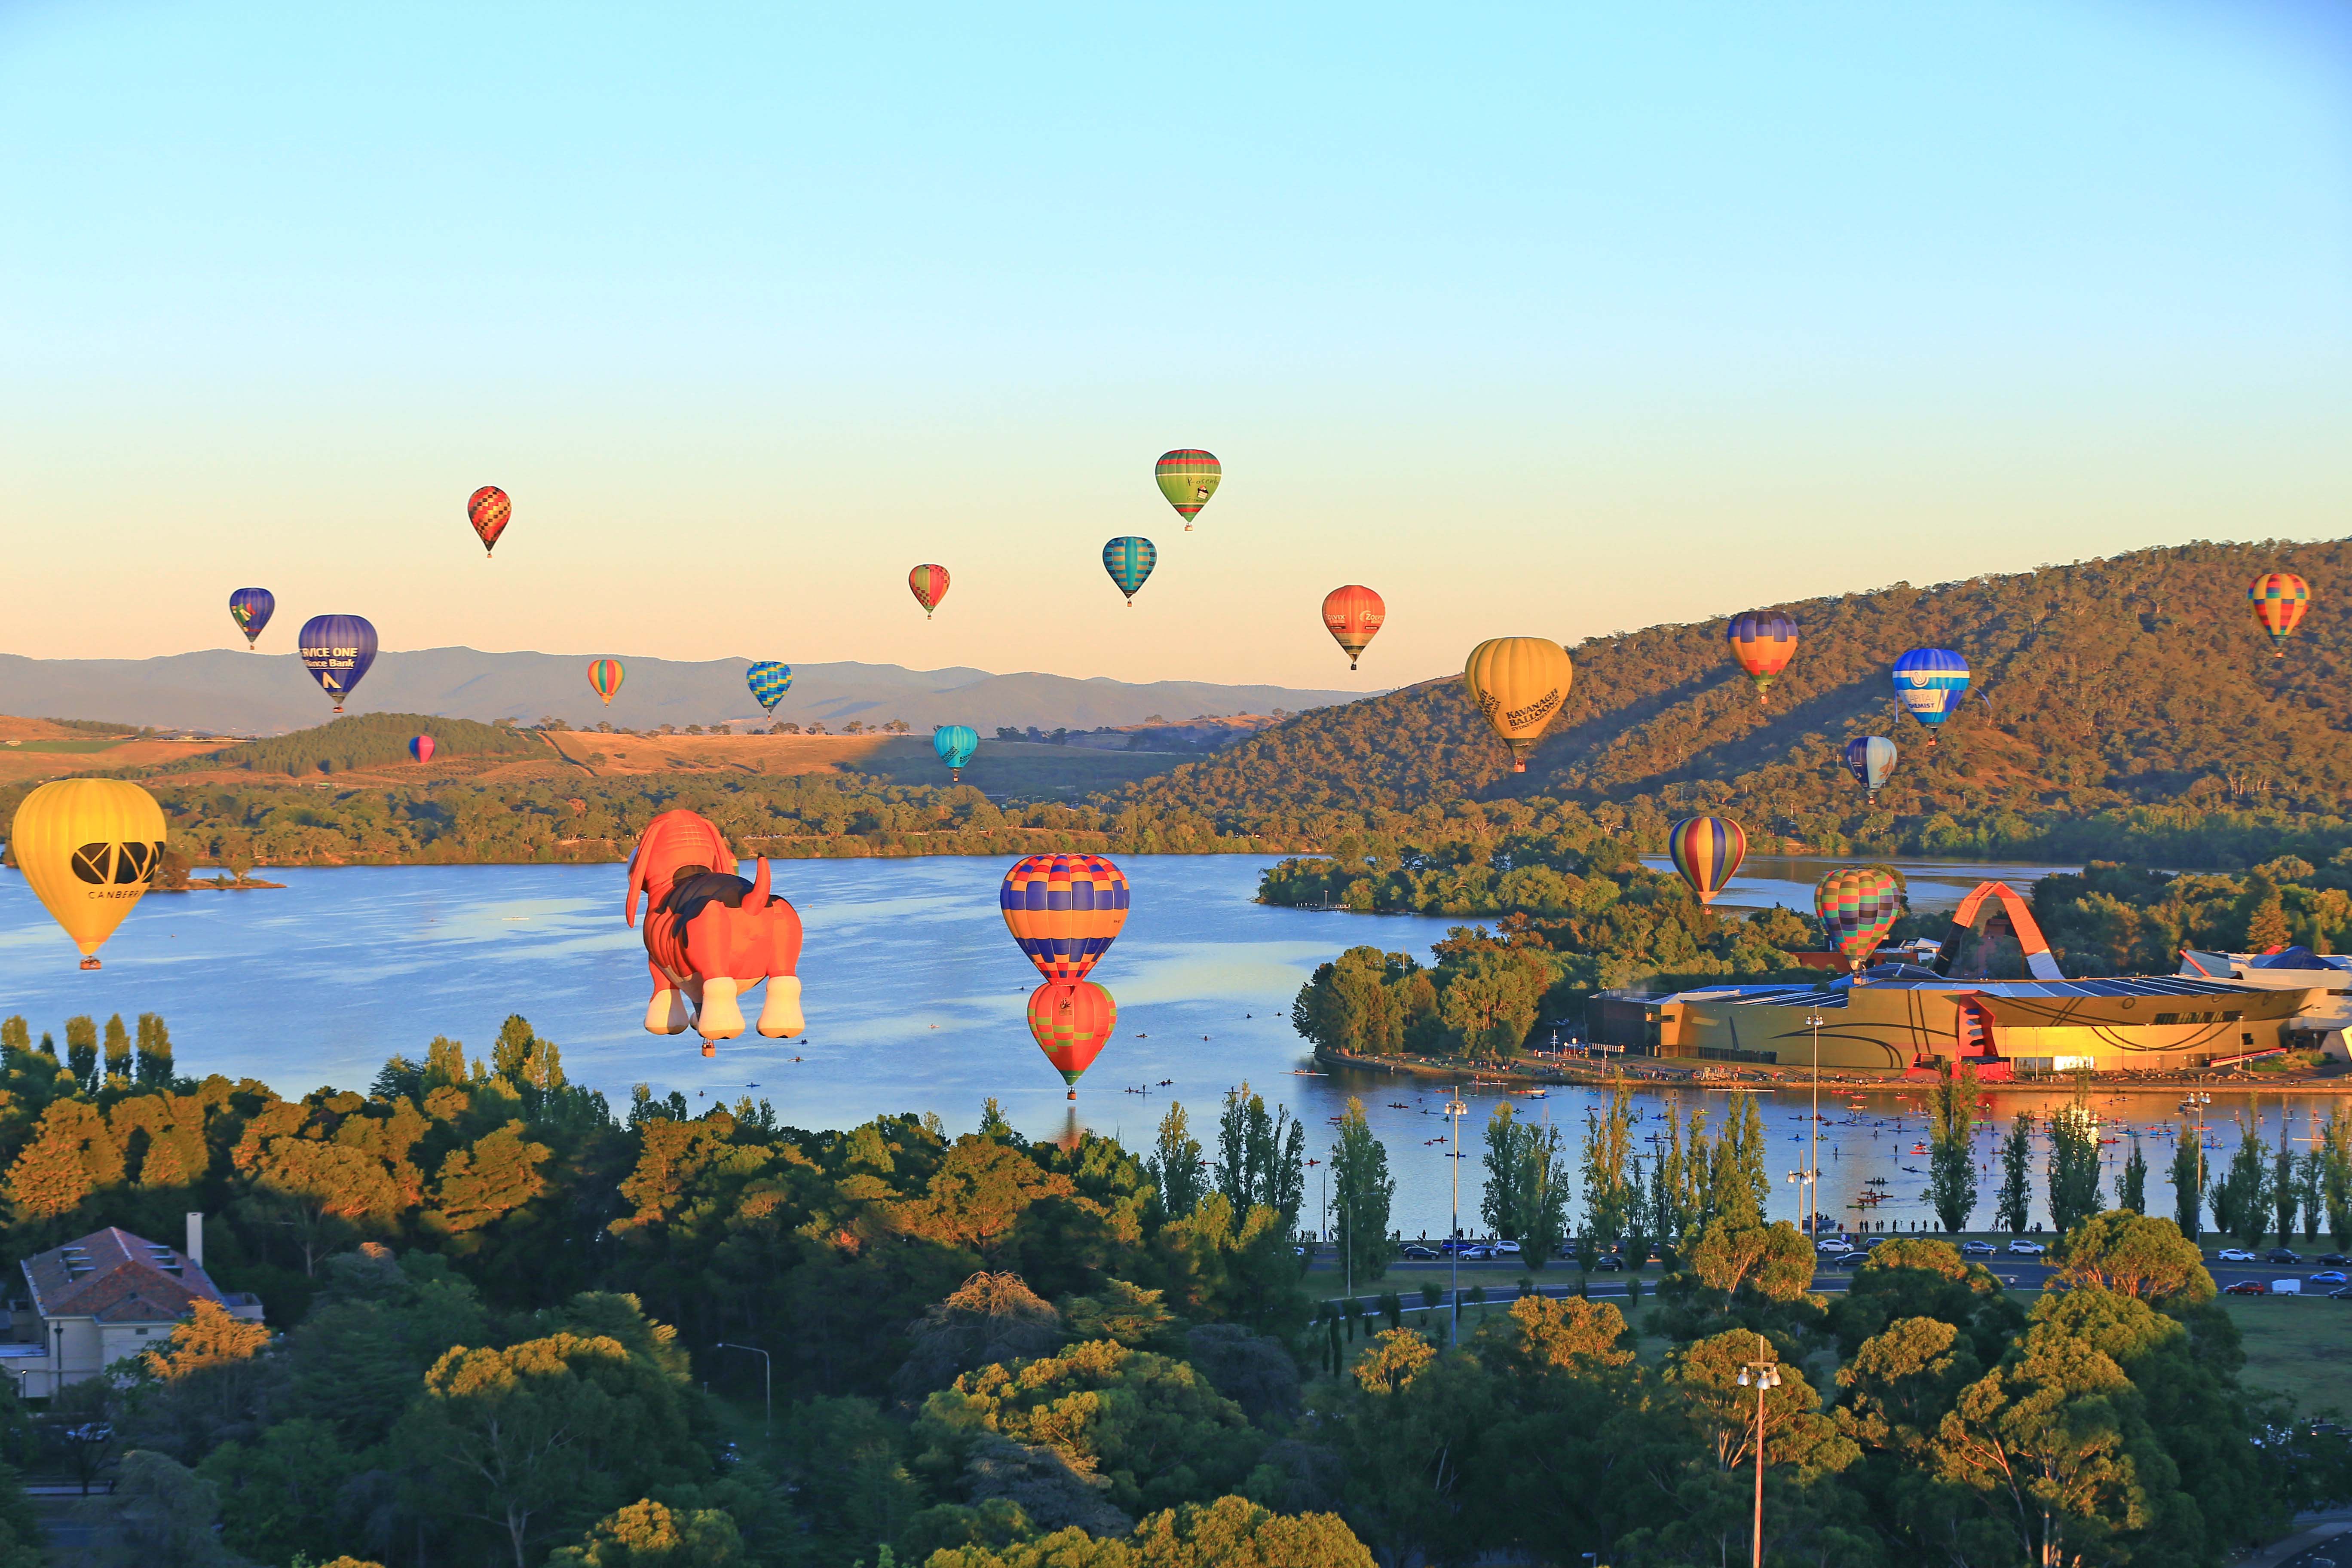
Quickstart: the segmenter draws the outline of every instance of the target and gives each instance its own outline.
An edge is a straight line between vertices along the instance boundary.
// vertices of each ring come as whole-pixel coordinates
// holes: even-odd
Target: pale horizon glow
[[[277,594],[269,650],[314,612],[367,615],[384,646],[874,663],[1377,691],[1449,673],[1485,636],[1585,637],[1906,580],[1921,584],[2198,539],[2325,538],[2352,531],[2352,13],[2326,4],[2064,0],[1949,8],[1700,5],[1629,12],[1221,7],[836,10],[421,5],[374,11],[202,2],[1,10],[0,513],[10,522],[12,608],[0,653],[115,658],[240,646],[225,599],[247,583]],[[1153,458],[1182,445],[1217,452],[1225,483],[1189,535],[1150,482]],[[1316,617],[1325,591],[1353,581],[1382,593],[1391,619],[1353,675]],[[1160,565],[1129,610],[1098,563],[1105,539],[1150,536]],[[465,526],[466,496],[492,482],[516,500],[494,563]],[[928,622],[904,584],[918,562],[947,564],[953,587]]]

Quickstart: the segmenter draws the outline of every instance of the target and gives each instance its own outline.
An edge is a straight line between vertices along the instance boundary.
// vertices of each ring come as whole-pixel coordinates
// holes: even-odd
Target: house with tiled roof
[[[258,1321],[264,1314],[260,1300],[247,1293],[224,1294],[202,1267],[202,1216],[191,1214],[185,1253],[111,1226],[34,1256],[21,1264],[28,1295],[10,1306],[8,1340],[0,1343],[0,1371],[16,1377],[22,1394],[40,1398],[163,1343],[176,1325],[192,1316],[199,1300],[210,1300],[238,1317]]]

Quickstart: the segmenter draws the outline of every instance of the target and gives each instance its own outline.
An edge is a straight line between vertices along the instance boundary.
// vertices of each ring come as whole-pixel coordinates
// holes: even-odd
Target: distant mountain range
[[[988,733],[997,726],[1086,729],[1244,712],[1296,711],[1355,700],[1365,693],[1175,681],[1138,684],[1033,673],[999,675],[969,667],[921,671],[888,665],[845,662],[794,666],[794,683],[772,718],[797,722],[903,720],[919,730],[961,721]],[[509,718],[530,723],[550,715],[581,727],[604,720],[633,730],[671,724],[768,721],[745,687],[746,658],[688,662],[626,657],[625,684],[608,710],[587,687],[588,655],[498,653],[450,647],[380,654],[346,710],[413,712],[488,721]],[[0,712],[36,717],[88,719],[254,736],[318,725],[331,716],[328,701],[293,655],[209,650],[144,659],[41,659],[0,654]]]

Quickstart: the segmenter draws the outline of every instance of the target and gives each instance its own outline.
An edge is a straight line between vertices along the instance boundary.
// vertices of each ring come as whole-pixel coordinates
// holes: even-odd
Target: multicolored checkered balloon
[[[1090,854],[1058,853],[1028,856],[1007,872],[1000,890],[1001,910],[1013,938],[1048,982],[1083,980],[1122,930],[1129,907],[1129,887],[1122,872],[1107,858]]]
[[[2304,578],[2290,573],[2268,573],[2254,580],[2248,594],[2256,618],[2274,642],[2274,657],[2283,658],[2284,640],[2293,634],[2306,612],[2310,591]]]
[[[1875,950],[1902,912],[1903,900],[1899,885],[1891,872],[1877,867],[1843,868],[1825,876],[1816,887],[1816,910],[1829,941],[1856,969]]]

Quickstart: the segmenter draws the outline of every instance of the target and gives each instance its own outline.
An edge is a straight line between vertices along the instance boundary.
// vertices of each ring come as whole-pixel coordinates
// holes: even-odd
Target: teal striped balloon
[[[1143,585],[1156,566],[1157,549],[1149,539],[1129,536],[1111,540],[1104,546],[1102,558],[1105,569],[1125,595],[1130,607],[1133,596]]]
[[[955,724],[939,727],[934,732],[934,749],[940,759],[950,768],[951,782],[960,782],[961,768],[969,763],[976,750],[979,739],[976,731],[969,726]]]
[[[747,672],[747,683],[751,693],[766,711],[771,711],[793,684],[793,672],[789,666],[770,661],[751,665]]]

